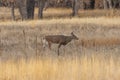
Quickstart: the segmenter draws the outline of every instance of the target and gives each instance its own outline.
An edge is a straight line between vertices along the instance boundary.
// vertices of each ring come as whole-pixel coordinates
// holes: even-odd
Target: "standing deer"
[[[51,45],[52,43],[59,44],[58,47],[58,57],[59,55],[59,49],[61,46],[62,45],[66,46],[64,45],[66,45],[73,40],[78,40],[78,37],[74,35],[73,31],[71,34],[71,36],[57,35],[49,35],[44,37],[43,40],[43,46],[45,49],[46,45],[49,45],[49,49],[51,49]]]

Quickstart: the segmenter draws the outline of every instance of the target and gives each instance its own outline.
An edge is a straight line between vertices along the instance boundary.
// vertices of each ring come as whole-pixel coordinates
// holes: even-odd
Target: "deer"
[[[57,53],[58,51],[58,57],[59,55],[59,50],[62,45],[65,46],[66,45],[73,40],[78,40],[79,38],[72,32],[71,31],[71,36],[59,35],[50,35],[44,36],[43,41],[43,46],[45,49],[46,45],[48,45],[50,50],[51,50],[51,45],[54,44],[58,44],[58,48]]]

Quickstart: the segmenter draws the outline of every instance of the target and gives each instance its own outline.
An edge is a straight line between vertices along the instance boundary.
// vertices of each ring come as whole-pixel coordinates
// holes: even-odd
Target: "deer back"
[[[45,36],[45,39],[49,42],[61,44],[65,45],[73,39],[72,36],[68,36],[60,35],[53,35],[49,36]]]
[[[64,35],[48,35],[50,36],[45,36],[45,38],[48,42],[57,43],[61,43],[59,42],[63,41],[64,37]]]

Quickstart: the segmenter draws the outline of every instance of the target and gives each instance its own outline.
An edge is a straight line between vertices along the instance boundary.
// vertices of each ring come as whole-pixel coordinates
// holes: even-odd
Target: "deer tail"
[[[45,38],[46,37],[42,37],[42,44],[44,49],[48,44],[48,43]]]

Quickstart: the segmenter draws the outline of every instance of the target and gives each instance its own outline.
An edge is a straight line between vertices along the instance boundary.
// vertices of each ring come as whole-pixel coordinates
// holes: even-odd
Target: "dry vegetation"
[[[47,10],[49,11],[45,11],[45,19],[43,20],[25,21],[13,21],[9,22],[10,18],[9,15],[6,16],[6,19],[3,18],[0,23],[0,70],[0,80],[119,80],[120,78],[120,45],[120,37],[119,39],[120,31],[120,18],[112,17],[107,17],[103,16],[109,13],[109,11],[105,14],[101,12],[105,12],[104,11],[100,11],[100,15],[104,15],[101,17],[99,17],[97,10],[93,11],[97,14],[92,16],[92,11],[91,11],[82,11],[81,14],[84,14],[83,18],[70,18],[66,17],[64,20],[63,18],[56,15],[61,14],[61,12],[51,9]],[[60,47],[60,55],[58,58],[57,53],[57,45],[52,45],[52,50],[47,49],[46,47],[45,51],[42,47],[42,42],[41,40],[43,36],[50,34],[60,34],[69,35],[73,31],[79,37],[79,41],[73,41],[64,47]],[[57,17],[50,17],[55,19],[48,19],[50,15],[54,16],[49,10],[53,10],[53,11],[57,12],[55,14]],[[69,10],[66,12],[62,13],[62,16],[68,15]],[[94,18],[91,18],[90,17],[90,13],[92,17],[94,16]],[[5,14],[10,14],[11,13],[7,13]],[[57,19],[57,18],[61,18],[62,19]],[[111,14],[114,15],[116,14]],[[87,17],[84,16],[86,15]]]
[[[94,18],[99,17],[119,17],[120,16],[119,12],[120,14],[120,11],[116,9],[114,10],[101,10],[103,9],[99,10],[95,9],[96,10],[84,10],[86,11],[82,10],[79,10],[79,14],[80,15],[76,16],[80,18],[93,17],[91,18],[96,17]],[[71,18],[71,15],[72,11],[70,7],[70,9],[60,8],[55,9],[57,8],[53,9],[55,8],[49,8],[45,11],[44,12],[44,19],[54,19],[67,18]],[[0,21],[10,21],[11,19],[11,15],[10,10],[12,9],[8,8],[1,7],[0,10]],[[16,20],[20,20],[20,15],[18,11],[18,9],[15,10]],[[38,8],[36,8],[35,11],[35,19],[39,19],[37,18],[38,14]]]
[[[9,61],[5,63],[1,63],[0,66],[1,71],[0,72],[0,79],[3,80],[119,80],[120,78],[120,63],[118,61],[116,62],[115,63],[111,56],[110,60],[109,58],[108,60],[103,57],[104,56],[92,55],[91,59],[86,56],[82,57],[78,59],[79,58],[70,59],[72,58],[65,58],[67,59],[62,58],[56,59],[46,58],[38,60],[32,59],[28,62],[25,62],[25,60],[22,60],[17,63],[13,61]]]

